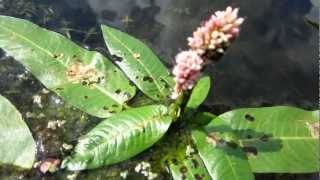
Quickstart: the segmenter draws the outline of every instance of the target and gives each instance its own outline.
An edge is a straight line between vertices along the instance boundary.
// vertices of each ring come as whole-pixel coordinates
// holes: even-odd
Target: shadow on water
[[[59,0],[0,0],[0,14],[22,18],[30,20],[41,26],[63,34],[87,49],[97,50],[107,55],[100,29],[100,24],[105,24],[113,26],[129,33],[144,41],[154,49],[168,67],[172,67],[176,53],[187,48],[186,39],[201,22],[216,10],[223,9],[227,6],[240,7],[240,15],[247,17],[242,29],[241,35],[232,46],[222,60],[208,67],[205,72],[214,78],[211,94],[202,109],[214,112],[221,113],[234,108],[245,107],[279,105],[291,105],[309,109],[317,109],[318,85],[318,66],[317,62],[318,50],[318,31],[304,22],[304,17],[313,8],[309,0],[270,0],[266,1],[248,0],[230,0],[226,1],[198,0],[105,0]],[[46,94],[42,93],[43,86],[19,64],[7,57],[0,50],[0,92],[14,103],[22,113],[26,121],[33,131],[34,136],[38,142],[42,142],[42,156],[50,156],[59,157],[64,155],[59,148],[62,142],[74,144],[76,138],[96,124],[100,120],[85,115],[63,103],[52,93]],[[118,179],[121,171],[128,170],[134,172],[134,166],[142,159],[149,159],[151,150],[127,162],[93,171],[80,173],[79,178],[86,179],[97,179],[101,178]],[[2,168],[0,172],[0,179],[14,179],[20,176],[26,179],[41,179],[41,175],[37,172],[24,172],[18,175],[9,173]],[[65,128],[60,132],[46,130],[48,120],[68,120]],[[46,176],[45,179],[64,179],[69,173],[63,171],[53,176]],[[40,94],[43,99],[43,107],[39,107],[34,104],[32,97]],[[257,175],[257,179],[276,179],[287,178],[274,175]],[[259,132],[250,132],[246,131],[239,134],[251,134],[260,136]],[[295,179],[304,179],[310,176],[294,176]],[[131,179],[140,179],[143,177],[133,174]],[[272,147],[281,148],[281,141]],[[90,118],[90,124],[84,119]],[[39,116],[42,112],[45,116]],[[77,122],[82,119],[81,123]]]

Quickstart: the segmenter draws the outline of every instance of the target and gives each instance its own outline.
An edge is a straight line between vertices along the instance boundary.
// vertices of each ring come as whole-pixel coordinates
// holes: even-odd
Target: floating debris
[[[57,120],[55,121],[49,121],[47,125],[48,130],[49,129],[56,130],[58,128],[62,127],[65,123],[67,121],[63,120]]]
[[[66,150],[70,150],[73,149],[73,145],[67,144],[68,143],[63,143],[62,146],[62,148]]]
[[[135,168],[135,172],[139,173],[145,176],[145,178],[146,176],[148,180],[152,180],[156,178],[157,176],[158,178],[158,174],[157,173],[153,173],[151,170],[151,166],[150,163],[142,161],[140,164],[139,162]]]
[[[33,99],[33,103],[37,105],[38,107],[43,108],[41,96],[39,95],[35,95],[31,98]]]
[[[48,172],[52,173],[56,172],[59,168],[58,167],[61,161],[60,159],[51,158],[47,158],[46,160],[42,162],[39,168],[40,171],[44,174]]]
[[[126,179],[128,175],[128,170],[121,172],[120,175],[121,178]]]
[[[193,148],[189,145],[187,145],[186,150],[186,154],[188,157],[193,156],[191,155],[195,153],[195,149]]]

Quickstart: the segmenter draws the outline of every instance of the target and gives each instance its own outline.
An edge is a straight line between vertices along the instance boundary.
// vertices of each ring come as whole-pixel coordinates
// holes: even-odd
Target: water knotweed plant
[[[60,34],[45,29],[28,21],[8,16],[0,16],[0,48],[30,71],[46,88],[57,95],[65,102],[83,112],[100,119],[100,122],[91,122],[89,117],[87,120],[92,128],[74,143],[74,136],[66,136],[65,141],[55,144],[63,144],[57,157],[45,157],[37,160],[36,143],[31,132],[17,109],[4,97],[0,95],[0,166],[8,164],[28,169],[37,167],[43,173],[56,173],[63,169],[78,172],[84,170],[100,168],[130,159],[156,144],[155,148],[161,149],[159,159],[161,170],[170,173],[175,180],[185,179],[246,180],[254,180],[254,173],[310,173],[319,171],[319,111],[308,111],[294,107],[282,106],[237,109],[221,114],[214,114],[204,111],[199,107],[205,100],[211,88],[211,78],[203,75],[205,66],[212,61],[218,61],[239,34],[244,18],[238,16],[238,8],[227,7],[224,11],[217,11],[187,38],[189,48],[175,56],[176,63],[171,73],[161,62],[155,53],[141,41],[121,31],[106,25],[101,26],[103,37],[109,51],[108,58],[96,51],[90,51],[79,46]],[[149,163],[139,163],[135,171],[151,179],[158,177]],[[60,132],[74,131],[74,128]],[[19,135],[14,134],[16,129],[19,131]],[[305,151],[304,147],[308,147],[308,153]],[[67,118],[64,123],[69,123]],[[149,153],[155,153],[154,149]]]

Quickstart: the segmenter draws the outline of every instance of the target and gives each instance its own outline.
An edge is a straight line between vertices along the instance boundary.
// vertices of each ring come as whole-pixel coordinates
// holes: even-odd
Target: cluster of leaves
[[[318,143],[319,137],[319,111],[307,111],[291,107],[282,106],[262,108],[250,108],[231,111],[218,116],[205,112],[198,112],[198,108],[205,99],[210,89],[210,77],[201,78],[187,98],[173,101],[170,98],[174,82],[169,72],[154,53],[142,42],[122,32],[107,26],[102,25],[102,31],[111,56],[108,58],[97,52],[85,50],[59,34],[44,29],[27,21],[5,16],[0,16],[0,47],[22,64],[46,87],[60,96],[68,103],[89,114],[103,119],[99,124],[85,135],[80,137],[72,155],[64,159],[61,167],[73,171],[97,168],[126,160],[138,154],[151,146],[161,139],[173,123],[186,122],[187,135],[192,141],[188,144],[181,144],[175,153],[168,154],[167,164],[174,179],[254,179],[253,173],[263,173],[267,172],[282,173],[298,173],[319,171],[318,155],[319,149]],[[11,164],[26,168],[31,168],[35,157],[35,143],[32,136],[18,111],[4,98],[0,96],[0,164]],[[143,95],[138,96],[138,89]],[[11,136],[15,131],[16,137]]]

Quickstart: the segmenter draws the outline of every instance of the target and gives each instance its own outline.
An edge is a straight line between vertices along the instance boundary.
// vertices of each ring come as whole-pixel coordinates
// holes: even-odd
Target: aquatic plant
[[[244,18],[238,18],[238,9],[228,8],[224,11],[218,11],[188,39],[190,49],[179,53],[176,57],[176,64],[171,75],[169,71],[151,49],[138,39],[111,27],[103,25],[101,27],[110,54],[108,58],[97,52],[84,49],[57,33],[46,30],[28,21],[0,15],[0,48],[24,66],[47,88],[61,97],[64,101],[86,113],[101,118],[101,122],[80,138],[71,155],[64,158],[61,167],[71,171],[93,169],[121,162],[131,158],[154,145],[163,138],[174,123],[186,132],[178,137],[179,144],[164,156],[164,164],[175,179],[254,179],[253,173],[302,173],[319,171],[318,159],[319,155],[319,111],[306,111],[298,108],[283,106],[238,109],[219,115],[203,112],[198,108],[205,99],[210,90],[210,77],[206,76],[201,77],[201,71],[206,64],[221,57],[238,35]],[[10,164],[26,168],[31,168],[35,159],[35,143],[19,112],[5,98],[0,95],[0,164]],[[61,160],[49,159],[40,166],[45,171],[54,171]],[[308,146],[308,153],[304,152]],[[14,138],[13,133],[18,134]]]

